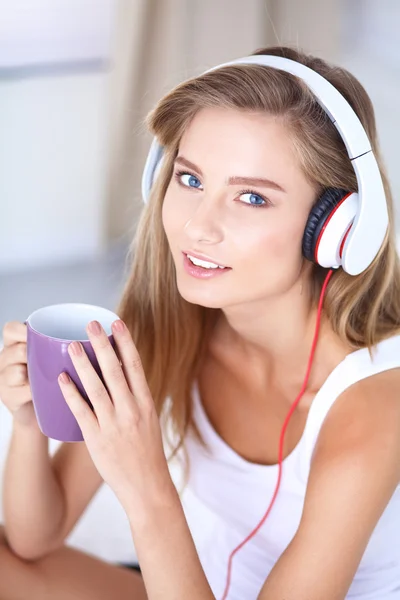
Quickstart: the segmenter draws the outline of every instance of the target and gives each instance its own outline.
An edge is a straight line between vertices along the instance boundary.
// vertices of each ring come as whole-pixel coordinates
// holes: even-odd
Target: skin
[[[146,600],[147,597],[142,578],[139,573],[115,566],[72,548],[63,546],[41,558],[34,561],[23,560],[10,549],[8,545],[4,528],[0,525],[0,597],[5,600],[58,600],[108,600],[114,597],[123,600]]]

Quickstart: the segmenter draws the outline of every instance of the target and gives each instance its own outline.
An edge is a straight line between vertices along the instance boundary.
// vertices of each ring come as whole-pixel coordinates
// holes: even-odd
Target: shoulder
[[[360,380],[348,388],[338,397],[328,413],[321,428],[316,445],[312,461],[312,467],[319,461],[334,460],[340,456],[358,456],[368,462],[371,466],[384,460],[388,469],[392,468],[400,483],[400,368],[393,368]]]

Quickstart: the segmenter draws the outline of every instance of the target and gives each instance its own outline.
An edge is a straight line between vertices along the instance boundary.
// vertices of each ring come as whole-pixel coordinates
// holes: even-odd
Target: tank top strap
[[[363,348],[348,354],[342,362],[332,371],[315,397],[311,405],[308,416],[303,449],[303,472],[306,471],[307,477],[312,456],[320,430],[329,411],[338,397],[349,387],[359,381],[375,374],[391,369],[400,367],[400,335],[395,335],[378,343],[373,349],[371,357],[367,348]]]

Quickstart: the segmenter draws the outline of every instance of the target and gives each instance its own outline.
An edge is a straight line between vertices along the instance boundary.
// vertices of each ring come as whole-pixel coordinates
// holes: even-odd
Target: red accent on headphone
[[[341,244],[340,248],[339,253],[340,258],[342,258],[342,253],[345,242],[350,231],[353,225],[353,223],[351,223],[347,231],[346,232]]]
[[[349,192],[348,194],[343,197],[340,201],[334,208],[330,214],[322,228],[318,237],[314,254],[314,258],[318,263],[318,251],[320,243],[321,240],[324,232],[330,221],[335,213],[341,205],[353,192]],[[346,234],[347,235],[348,231]]]

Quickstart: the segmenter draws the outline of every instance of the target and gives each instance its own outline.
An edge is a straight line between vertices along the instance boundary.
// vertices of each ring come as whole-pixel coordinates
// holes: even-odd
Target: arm
[[[301,522],[294,538],[278,560],[268,577],[258,598],[264,600],[344,600],[358,567],[372,533],[378,521],[400,481],[400,369],[394,369],[359,382],[347,390],[336,402],[325,419],[313,456]]]
[[[13,417],[13,430],[5,466],[3,492],[4,517],[8,543],[15,553],[26,559],[35,559],[61,545],[100,484],[102,480],[92,462],[84,444],[63,444],[52,459],[49,457],[48,438],[41,433],[34,412],[27,370],[27,325],[14,321],[5,324],[3,331],[4,347],[0,353],[0,383],[1,401],[11,413]]]
[[[145,584],[148,600],[216,600],[209,585],[200,562],[178,495],[175,488],[161,496],[160,506],[148,505],[139,512],[136,506],[132,511],[126,510],[130,522],[132,535]]]
[[[47,540],[52,537],[62,518],[62,503],[61,490],[52,476],[48,450],[48,438],[43,435],[35,422],[28,426],[19,424],[14,420],[12,434],[4,472],[4,489],[3,493],[5,526],[8,542],[15,552],[24,556],[29,553],[28,544],[39,551]]]
[[[91,498],[100,485],[102,480],[92,462],[84,444],[62,444],[51,460],[48,451],[48,438],[42,434],[36,422],[30,427],[14,422],[11,442],[6,462],[4,476],[4,518],[8,543],[15,553],[28,560],[35,559],[62,545],[65,538],[71,530]]]

